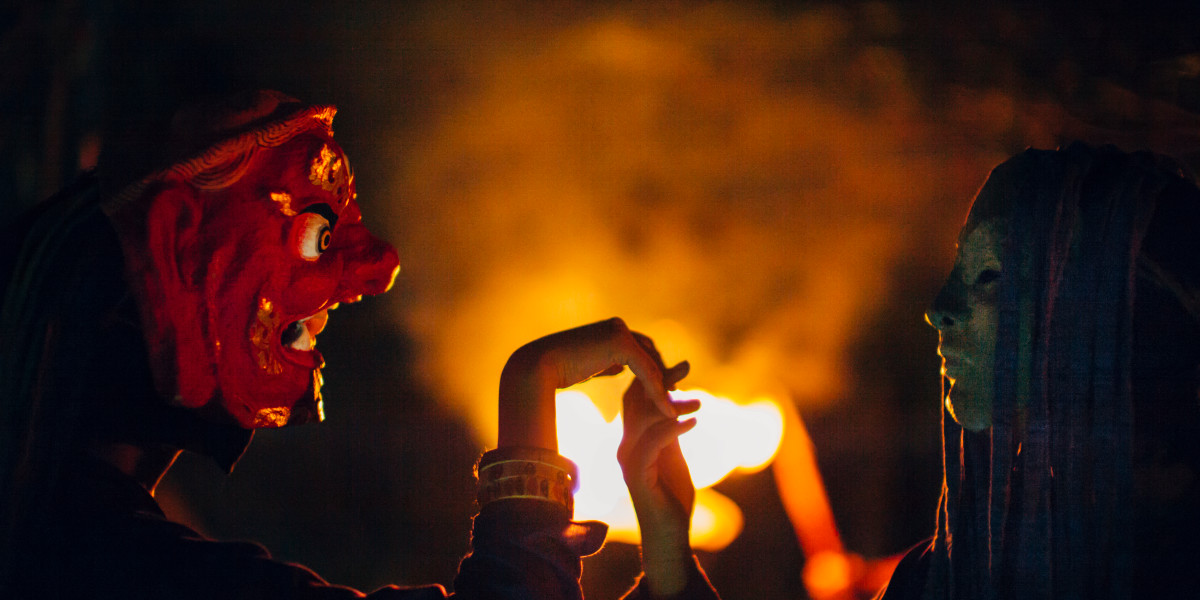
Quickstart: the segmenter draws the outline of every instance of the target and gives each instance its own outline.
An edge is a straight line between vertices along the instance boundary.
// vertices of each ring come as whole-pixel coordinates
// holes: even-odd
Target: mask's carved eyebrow
[[[315,213],[325,218],[329,223],[331,229],[335,228],[338,217],[337,215],[327,203],[315,203],[305,208],[299,212],[306,213]]]
[[[292,199],[291,195],[285,192],[270,192],[270,197],[278,206],[280,212],[284,215],[290,217],[295,216],[296,214],[292,207]]]

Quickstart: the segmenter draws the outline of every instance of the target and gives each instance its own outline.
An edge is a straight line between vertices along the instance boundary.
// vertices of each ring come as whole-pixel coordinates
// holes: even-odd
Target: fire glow
[[[764,398],[744,405],[699,389],[671,392],[675,399],[700,399],[702,408],[695,414],[697,426],[680,438],[680,445],[697,489],[696,504],[691,527],[693,547],[711,551],[723,549],[740,533],[744,519],[736,503],[710,488],[735,471],[753,472],[766,467],[773,459],[783,435],[783,415],[775,401]],[[580,486],[576,494],[575,519],[599,520],[610,524],[609,540],[634,544],[641,543],[635,516],[616,456],[623,429],[622,415],[607,421],[590,397],[582,391],[569,390],[558,392],[556,405],[560,453],[576,462],[580,469]]]

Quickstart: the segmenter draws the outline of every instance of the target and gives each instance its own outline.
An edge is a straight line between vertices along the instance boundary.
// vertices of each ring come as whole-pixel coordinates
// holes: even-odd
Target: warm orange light
[[[872,596],[886,583],[899,560],[898,556],[865,560],[857,554],[846,552],[840,537],[816,459],[813,444],[795,407],[789,404],[783,406],[786,432],[773,465],[773,469],[781,500],[806,559],[803,575],[803,580],[809,596],[817,600],[847,600],[858,597]]]
[[[695,510],[691,522],[691,539],[694,548],[709,551],[716,551],[725,548],[741,533],[744,523],[743,514],[737,505],[730,499],[710,488],[697,489]]]
[[[611,421],[606,421],[587,395],[578,391],[559,391],[556,401],[559,452],[576,463],[580,469],[579,486],[576,492],[575,513],[577,519],[586,520],[592,519],[603,520],[615,511],[620,504],[629,503],[628,496],[619,465],[615,459],[617,448],[621,440],[623,424],[619,415]],[[610,529],[616,526],[610,521]]]
[[[852,598],[852,588],[862,567],[862,561],[859,557],[838,552],[825,551],[807,557],[803,572],[803,580],[810,595],[817,600],[830,600],[842,598]]]
[[[794,529],[798,541],[806,556],[812,557],[827,552],[841,554],[844,550],[816,459],[813,444],[801,419],[794,406],[785,406],[787,430],[781,445],[779,456],[773,469],[781,500]]]
[[[759,470],[769,464],[778,449],[783,432],[783,416],[777,405],[769,400],[759,400],[750,404],[740,405],[726,398],[715,396],[701,389],[671,392],[675,399],[700,399],[702,408],[696,413],[697,424],[695,428],[680,438],[681,448],[690,468],[693,481],[698,489],[713,486],[736,469],[751,471]]]
[[[696,505],[691,524],[692,547],[710,551],[722,550],[740,534],[743,523],[742,511],[731,500],[708,488],[737,469],[752,470],[764,468],[771,460],[783,435],[783,416],[775,402],[764,399],[745,405],[698,390],[672,392],[676,398],[699,398],[703,406],[696,414],[697,427],[681,437],[681,447],[697,488]],[[602,520],[610,525],[608,540],[635,544],[640,542],[636,519],[616,457],[623,426],[621,415],[607,421],[588,395],[578,390],[559,391],[556,404],[559,446],[560,453],[576,462],[580,469],[580,484],[576,496],[575,518],[583,520]]]

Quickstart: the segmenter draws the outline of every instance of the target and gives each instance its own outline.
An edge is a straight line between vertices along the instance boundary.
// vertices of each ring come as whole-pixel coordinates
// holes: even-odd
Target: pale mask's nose
[[[949,279],[939,292],[930,308],[926,311],[925,316],[927,323],[940,331],[951,330],[962,323],[967,311],[965,286],[961,282],[956,273],[952,273]]]

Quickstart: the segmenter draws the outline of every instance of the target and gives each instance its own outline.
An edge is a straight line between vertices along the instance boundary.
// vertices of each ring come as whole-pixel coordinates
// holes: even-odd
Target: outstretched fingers
[[[623,442],[618,451],[618,458],[623,470],[627,482],[630,486],[643,485],[652,485],[660,475],[655,463],[659,460],[660,454],[677,442],[678,438],[695,427],[696,419],[691,418],[681,421],[661,420],[648,427],[635,439],[627,440],[628,444]]]

